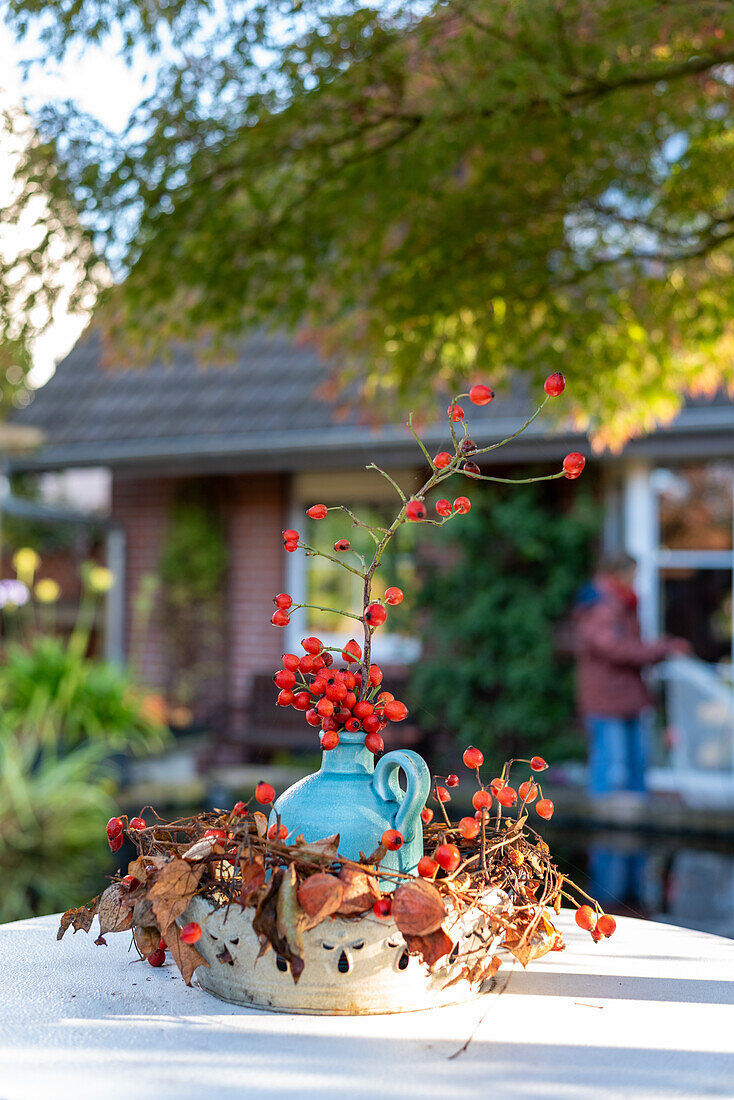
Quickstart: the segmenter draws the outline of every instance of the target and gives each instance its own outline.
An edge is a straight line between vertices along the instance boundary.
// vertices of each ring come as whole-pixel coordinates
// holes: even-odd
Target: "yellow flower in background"
[[[35,597],[42,603],[53,603],[58,600],[61,592],[60,585],[54,580],[50,578],[45,578],[38,581],[35,587]]]
[[[29,547],[24,547],[19,549],[14,553],[12,561],[18,578],[27,584],[32,584],[33,577],[40,564],[41,560],[37,552]]]
[[[84,578],[89,589],[93,592],[100,594],[108,592],[114,583],[114,576],[111,570],[106,567],[92,564],[85,571]]]

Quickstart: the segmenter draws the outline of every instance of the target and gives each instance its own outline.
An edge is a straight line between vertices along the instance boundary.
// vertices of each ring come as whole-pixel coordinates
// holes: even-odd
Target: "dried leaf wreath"
[[[469,908],[484,914],[502,945],[524,965],[550,951],[564,949],[563,938],[552,922],[564,896],[578,906],[575,894],[583,893],[559,872],[543,839],[528,826],[524,810],[516,819],[500,817],[472,839],[446,821],[424,827],[426,858],[443,844],[456,844],[462,859],[450,874],[438,867],[430,880],[380,868],[387,850],[382,845],[356,862],[338,855],[338,834],[309,844],[300,835],[291,843],[269,838],[266,815],[239,802],[232,812],[213,811],[169,822],[159,819],[147,826],[139,816],[126,826],[138,853],[124,877],[114,880],[99,898],[63,914],[57,938],[61,939],[68,928],[90,932],[95,914],[100,922],[96,944],[105,944],[108,933],[131,931],[138,954],[158,966],[168,949],[188,985],[197,967],[208,965],[192,941],[201,936],[199,925],[178,926],[193,897],[204,897],[214,912],[234,906],[253,909],[253,927],[261,942],[261,955],[271,948],[286,960],[296,982],[304,969],[303,933],[334,917],[359,920],[366,914],[392,917],[410,952],[432,968],[455,949],[452,931]],[[496,955],[478,957],[476,950],[467,953],[453,982],[465,977],[472,982],[494,975],[502,960]]]

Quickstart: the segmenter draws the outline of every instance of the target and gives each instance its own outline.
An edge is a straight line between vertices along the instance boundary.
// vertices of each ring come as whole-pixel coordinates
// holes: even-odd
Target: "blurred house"
[[[238,344],[234,362],[202,367],[190,348],[175,348],[169,362],[153,362],[144,369],[107,366],[94,331],[76,345],[29,407],[16,414],[17,423],[42,430],[46,441],[34,453],[11,458],[9,472],[108,471],[110,521],[125,539],[118,544],[116,614],[111,625],[119,649],[131,646],[135,598],[145,577],[157,573],[177,501],[196,499],[211,511],[212,524],[220,524],[226,547],[226,572],[215,632],[222,646],[207,640],[210,675],[197,696],[203,719],[216,726],[235,756],[257,742],[265,717],[258,704],[258,678],[268,681],[282,651],[297,649],[301,637],[315,629],[339,641],[338,624],[314,612],[298,614],[284,631],[270,626],[274,594],[287,590],[297,603],[329,589],[320,560],[282,552],[281,531],[288,526],[306,531],[304,509],[313,503],[358,505],[377,514],[396,498],[387,480],[364,466],[375,460],[406,490],[418,488],[424,469],[420,452],[403,423],[374,424],[329,397],[330,366],[309,346],[278,335],[256,334]],[[715,662],[731,657],[734,500],[734,405],[721,395],[708,402],[690,402],[673,424],[627,446],[622,454],[595,456],[587,471],[606,499],[603,539],[608,549],[624,547],[637,559],[642,623],[648,637],[665,630],[689,637],[699,657]],[[517,441],[483,459],[483,465],[558,464],[568,450],[589,450],[580,434],[540,418]],[[171,681],[171,630],[184,634],[189,653],[196,649],[199,630],[195,620],[166,621],[165,608],[151,619],[138,658],[146,680],[166,691]],[[491,406],[471,410],[472,435],[480,445],[512,434],[533,408],[523,396],[501,394]],[[400,669],[416,658],[416,645],[409,633],[380,635],[376,658]],[[431,424],[421,432],[430,450],[446,444],[446,427]],[[353,535],[348,518],[344,516],[338,534]]]

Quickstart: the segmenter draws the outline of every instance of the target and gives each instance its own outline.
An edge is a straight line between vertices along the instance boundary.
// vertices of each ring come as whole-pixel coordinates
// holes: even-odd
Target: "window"
[[[649,560],[658,631],[688,638],[698,658],[711,663],[730,660],[732,651],[732,582],[734,559],[732,532],[734,528],[734,464],[721,460],[653,470],[650,476],[651,499],[653,519],[650,529]]]
[[[360,577],[343,569],[325,558],[298,553],[290,556],[289,590],[295,602],[315,605],[296,614],[289,629],[288,642],[291,649],[307,634],[317,634],[327,645],[342,646],[351,636],[363,643],[363,624],[340,615],[329,609],[344,609],[359,615],[362,607],[363,583]],[[403,525],[385,551],[373,583],[373,596],[380,599],[387,587],[397,584],[405,593],[403,604],[388,609],[387,623],[375,632],[373,639],[373,658],[390,664],[413,662],[419,656],[420,646],[412,631],[413,600],[416,587],[416,529],[410,524]],[[308,544],[325,550],[361,571],[360,553],[368,565],[373,556],[375,544],[368,531],[355,525],[346,511],[330,511],[322,522],[304,517],[305,506],[313,502],[309,496],[306,504],[300,504],[294,509],[292,521]],[[357,517],[374,526],[387,527],[396,513],[396,502],[391,499],[347,504]],[[331,547],[340,538],[347,538],[351,544],[350,552],[335,554]],[[323,489],[318,499],[324,501]]]
[[[657,470],[655,476],[658,489],[660,546],[670,550],[732,550],[734,466],[723,462],[714,462],[706,465],[687,466],[672,470]]]

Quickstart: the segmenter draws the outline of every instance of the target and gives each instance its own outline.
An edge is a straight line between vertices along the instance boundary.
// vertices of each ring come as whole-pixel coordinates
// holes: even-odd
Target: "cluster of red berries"
[[[543,798],[541,786],[530,779],[521,783],[517,789],[509,784],[508,779],[511,766],[522,761],[511,761],[506,764],[502,777],[496,777],[486,788],[478,772],[484,762],[484,755],[478,748],[471,746],[463,752],[463,761],[466,767],[475,772],[479,788],[472,798],[476,818],[462,818],[458,829],[465,838],[470,839],[478,835],[482,813],[490,810],[495,799],[500,807],[509,808],[520,802],[520,809],[535,802],[535,809],[540,817],[549,820],[554,813],[554,803],[549,799]],[[445,803],[452,799],[448,788],[459,784],[457,775],[450,775],[445,779],[446,787],[436,783],[434,793],[438,802]],[[541,772],[549,766],[541,756],[533,756],[528,762],[533,772]],[[426,806],[421,815],[425,824],[433,820],[433,811]]]
[[[113,853],[119,851],[123,843],[123,836],[124,824],[122,818],[118,817],[113,817],[107,822],[106,830],[109,846]],[[146,822],[142,817],[137,816],[129,819],[128,828],[131,832],[146,828]]]
[[[384,674],[379,666],[371,664],[367,671],[367,684],[362,698],[358,698],[362,688],[363,674],[361,670],[353,671],[349,667],[335,668],[333,656],[317,637],[307,637],[301,644],[305,652],[303,656],[285,652],[282,657],[282,668],[272,677],[279,690],[277,705],[303,711],[307,724],[321,728],[321,745],[326,750],[335,749],[339,743],[339,731],[344,729],[351,734],[362,730],[366,733],[365,744],[369,751],[377,753],[384,751],[384,743],[380,734],[390,721],[403,721],[408,715],[408,708],[390,692],[379,690]],[[346,665],[358,663],[362,656],[361,646],[352,638],[340,653]],[[387,589],[388,602],[400,602],[403,593],[398,589]],[[385,613],[382,604],[373,604],[375,621],[381,621],[377,612]]]
[[[384,624],[387,618],[386,606],[397,606],[403,601],[404,595],[400,587],[392,586],[387,588],[382,600],[377,600],[369,603],[364,610],[362,621],[372,630]],[[280,593],[273,598],[276,608],[270,621],[276,626],[283,627],[288,626],[294,605],[293,597],[287,593]]]
[[[616,930],[616,922],[613,916],[599,912],[587,904],[583,904],[577,910],[575,916],[576,923],[581,929],[589,931],[595,943],[606,937],[611,936]]]

